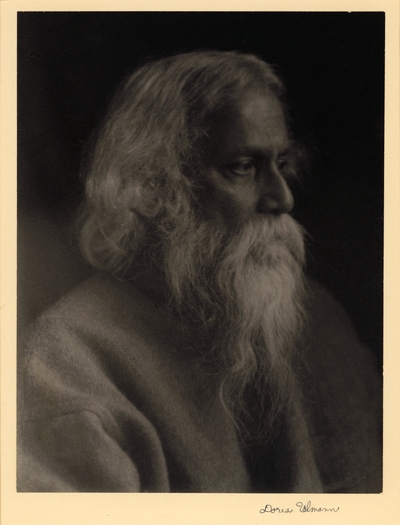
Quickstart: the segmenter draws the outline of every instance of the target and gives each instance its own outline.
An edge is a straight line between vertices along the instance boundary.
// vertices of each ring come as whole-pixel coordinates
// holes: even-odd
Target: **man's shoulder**
[[[334,296],[318,283],[312,280],[309,284],[309,295],[307,307],[307,320],[302,347],[302,366],[301,380],[305,387],[303,393],[318,465],[327,490],[335,492],[342,490],[344,485],[352,491],[379,492],[381,480],[380,459],[380,417],[382,406],[382,389],[381,378],[374,354],[361,343],[351,322],[344,309]],[[366,467],[370,462],[374,463],[372,467]],[[365,456],[370,454],[370,460]],[[347,480],[343,486],[343,479]]]
[[[336,407],[331,409],[336,412],[337,407],[342,407],[341,416],[345,415],[354,418],[357,411],[354,406],[361,410],[367,410],[373,405],[379,406],[381,399],[381,376],[376,357],[371,350],[361,342],[349,318],[344,309],[331,293],[317,283],[311,283],[308,313],[308,321],[306,326],[302,343],[302,361],[304,365],[304,379],[311,388],[307,395],[316,397],[314,402]],[[349,410],[352,403],[354,410]]]
[[[86,326],[88,328],[98,325],[121,324],[125,323],[130,324],[135,317],[147,307],[146,301],[142,294],[125,282],[104,274],[97,274],[84,281],[75,287],[39,316],[31,325],[28,331],[29,334],[38,330],[42,326],[64,325],[72,327]]]
[[[66,356],[76,355],[80,360],[82,352],[92,352],[94,348],[108,348],[109,352],[130,348],[134,351],[135,347],[145,346],[149,340],[150,327],[158,325],[151,319],[157,314],[156,307],[142,294],[127,282],[119,281],[111,276],[99,274],[83,282],[64,296],[36,319],[20,338],[19,344],[21,359],[26,362],[33,354],[42,358],[62,352]]]
[[[32,325],[29,331],[19,343],[19,372],[21,376],[21,389],[23,384],[33,391],[38,388],[42,391],[42,385],[52,384],[47,389],[61,388],[64,383],[73,385],[73,390],[86,391],[86,383],[94,385],[108,385],[107,388],[114,389],[114,383],[129,382],[146,370],[158,369],[160,352],[168,343],[173,344],[166,334],[171,326],[153,303],[145,296],[126,282],[119,281],[106,275],[98,275],[80,284],[40,316]]]
[[[377,359],[373,352],[361,342],[349,317],[337,299],[321,285],[315,282],[311,282],[307,321],[302,342],[302,358],[307,370],[306,375],[310,374],[309,383],[317,387],[318,397],[323,392],[323,396],[327,403],[335,402],[342,406],[347,406],[352,398],[355,402],[364,398],[363,404],[373,391],[378,403],[379,393],[381,386],[380,373]]]
[[[127,300],[128,292],[121,282],[106,274],[99,273],[82,282],[63,296],[38,318],[65,317],[76,317],[94,315],[109,314],[123,302]]]

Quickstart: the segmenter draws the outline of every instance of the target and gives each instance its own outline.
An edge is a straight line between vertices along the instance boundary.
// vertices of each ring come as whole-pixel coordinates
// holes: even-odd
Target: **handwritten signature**
[[[299,512],[305,513],[326,512],[338,512],[340,507],[335,508],[317,507],[312,506],[311,501],[306,502],[308,503],[298,502],[297,501],[296,506]],[[259,512],[262,514],[267,513],[291,513],[296,509],[292,508],[288,508],[274,507],[270,504],[266,504],[264,508],[261,508]]]

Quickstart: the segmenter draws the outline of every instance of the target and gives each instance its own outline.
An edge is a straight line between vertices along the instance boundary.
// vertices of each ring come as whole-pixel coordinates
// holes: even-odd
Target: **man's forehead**
[[[281,103],[273,93],[263,93],[251,91],[245,93],[226,104],[224,108],[214,114],[210,121],[209,134],[210,147],[222,148],[226,152],[267,151],[273,149],[283,150],[288,147],[289,140],[284,111]]]

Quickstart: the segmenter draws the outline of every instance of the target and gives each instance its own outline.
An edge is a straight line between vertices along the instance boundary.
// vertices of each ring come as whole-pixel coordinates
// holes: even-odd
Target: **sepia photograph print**
[[[19,12],[18,19],[18,309],[19,362],[18,491],[45,492],[379,493],[382,489],[382,386],[380,365],[382,345],[383,106],[385,13],[375,13]]]
[[[388,146],[398,126],[390,96],[398,87],[388,63],[394,40],[394,15],[385,6],[355,11],[341,7],[316,11],[270,4],[245,11],[207,6],[189,11],[183,7],[83,2],[14,2],[2,7],[2,77],[7,71],[15,93],[2,87],[2,242],[15,256],[14,264],[2,265],[2,335],[2,475],[5,524],[74,524],[259,525],[266,521],[330,523],[389,523],[400,511],[389,475],[397,470],[396,430],[388,418],[398,392],[389,390],[396,372],[390,335],[398,324],[388,301],[395,302],[399,282],[390,280],[392,228],[400,228],[400,216],[387,214],[395,205],[398,146]],[[4,116],[13,113],[15,122],[7,129]],[[3,293],[13,285],[14,301]]]

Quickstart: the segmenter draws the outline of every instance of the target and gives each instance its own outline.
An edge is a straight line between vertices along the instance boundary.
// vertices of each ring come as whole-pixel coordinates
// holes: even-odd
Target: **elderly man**
[[[269,65],[253,56],[230,52],[195,52],[155,61],[136,70],[116,95],[86,165],[86,200],[81,223],[81,246],[86,259],[100,272],[71,292],[37,320],[27,340],[21,381],[19,442],[19,491],[283,492],[379,492],[381,487],[379,424],[380,389],[371,357],[359,342],[342,308],[324,289],[304,276],[304,231],[290,215],[294,203],[290,185],[297,177],[300,149],[290,135],[282,82]]]

